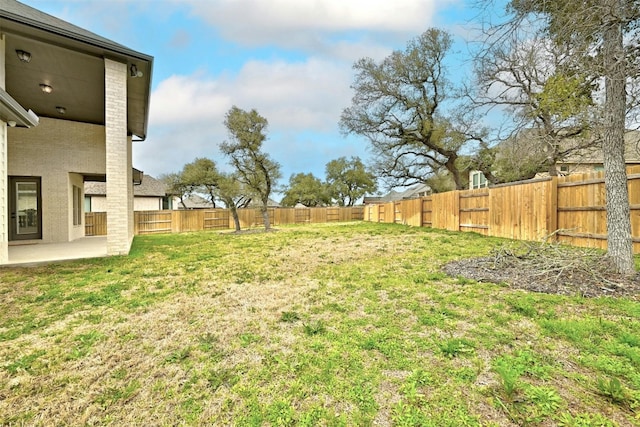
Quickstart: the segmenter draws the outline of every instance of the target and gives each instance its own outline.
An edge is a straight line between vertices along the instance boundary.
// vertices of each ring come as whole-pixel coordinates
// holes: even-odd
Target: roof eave
[[[95,38],[52,25],[6,11],[0,10],[0,17],[21,24],[69,39],[78,41],[82,43],[106,50],[117,55],[122,55],[134,59],[152,62],[153,57],[134,50],[103,38]]]
[[[39,118],[33,111],[25,109],[3,89],[0,88],[0,119],[12,126],[16,126],[16,125],[29,128],[37,126],[39,123]]]

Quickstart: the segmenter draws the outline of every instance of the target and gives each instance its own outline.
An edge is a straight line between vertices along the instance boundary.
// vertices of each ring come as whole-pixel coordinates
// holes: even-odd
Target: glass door
[[[42,239],[41,217],[41,202],[40,177],[9,177],[10,187],[10,240],[38,239]]]

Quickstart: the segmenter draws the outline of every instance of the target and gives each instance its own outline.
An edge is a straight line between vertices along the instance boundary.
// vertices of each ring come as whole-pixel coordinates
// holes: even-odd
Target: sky
[[[466,47],[470,22],[477,13],[471,6],[473,0],[21,0],[26,4],[138,51],[154,57],[148,132],[146,141],[133,143],[133,166],[154,177],[181,170],[183,166],[198,157],[209,157],[223,170],[228,170],[227,161],[217,147],[229,138],[223,123],[226,112],[233,106],[246,110],[256,109],[269,123],[264,150],[281,165],[282,178],[278,184],[285,185],[292,174],[309,173],[324,180],[326,163],[337,158],[359,156],[366,164],[370,157],[368,141],[364,137],[340,134],[338,124],[341,112],[351,104],[354,62],[366,56],[380,61],[394,50],[404,50],[409,41],[433,26],[450,32],[456,42],[448,66],[459,79],[470,69]]]

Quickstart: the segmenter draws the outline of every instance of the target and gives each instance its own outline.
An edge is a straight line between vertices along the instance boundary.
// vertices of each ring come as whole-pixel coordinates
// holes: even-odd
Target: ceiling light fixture
[[[130,67],[130,76],[133,77],[141,77],[143,76],[143,72],[138,70],[136,65],[134,64],[133,63]]]
[[[17,49],[16,51],[17,57],[18,55],[19,60],[25,63],[29,63],[31,59],[31,53],[28,52],[20,49]]]
[[[57,106],[55,107],[57,112],[62,115],[66,114],[66,108],[62,106]]]
[[[42,91],[42,92],[47,93],[52,93],[53,89],[51,86],[43,83],[39,85]]]

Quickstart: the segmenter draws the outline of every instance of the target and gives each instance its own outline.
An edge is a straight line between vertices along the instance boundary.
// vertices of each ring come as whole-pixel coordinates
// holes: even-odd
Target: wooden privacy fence
[[[223,230],[234,229],[235,225],[228,209],[208,209],[206,210],[173,210],[151,211],[134,211],[134,231],[135,235],[157,233],[173,233],[208,230]],[[271,225],[275,226],[289,224],[322,223],[344,221],[363,220],[364,206],[348,207],[296,208],[272,208],[268,210]],[[102,212],[85,213],[85,236],[107,235],[106,213]],[[263,227],[264,225],[262,213],[257,209],[238,209],[241,228]]]
[[[93,236],[106,235],[107,226],[106,225],[106,214],[101,212],[89,212],[85,214],[85,236]]]
[[[464,190],[435,194],[419,199],[365,206],[364,221],[408,224],[414,226],[424,226],[455,231],[476,232],[484,235],[522,240],[539,240],[551,235],[554,240],[577,246],[607,248],[607,241],[604,178],[603,172],[537,179],[476,190]],[[627,167],[628,184],[631,212],[631,219],[634,253],[640,253],[640,166]]]

